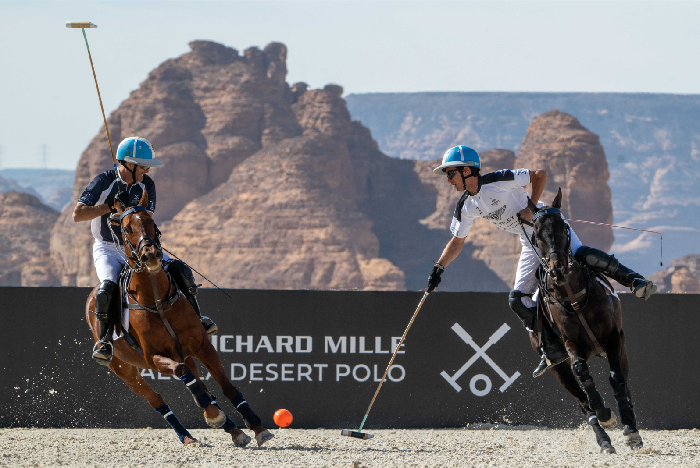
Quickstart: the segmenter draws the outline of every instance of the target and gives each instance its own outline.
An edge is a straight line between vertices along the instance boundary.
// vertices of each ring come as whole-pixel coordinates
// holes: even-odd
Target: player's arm
[[[530,175],[530,180],[532,187],[531,201],[536,205],[544,190],[547,179],[547,172],[543,170],[537,170],[535,171],[529,171]],[[526,221],[531,222],[533,214],[527,206],[519,212],[520,217]]]
[[[466,238],[453,237],[447,244],[437,263],[434,265],[429,277],[427,292],[431,292],[438,286],[441,281],[441,275],[447,265],[453,261],[459,254],[463,248]]]
[[[78,203],[74,209],[72,216],[74,222],[88,221],[106,214],[112,212],[108,204],[104,204],[95,206],[91,206],[85,205]]]
[[[544,190],[546,184],[547,178],[547,172],[543,170],[538,170],[534,171],[530,171],[530,178],[532,186],[532,191],[531,198],[532,202],[536,205],[540,198]]]
[[[466,237],[464,238],[453,237],[447,244],[441,256],[437,263],[445,268],[458,256],[462,249],[466,241]]]

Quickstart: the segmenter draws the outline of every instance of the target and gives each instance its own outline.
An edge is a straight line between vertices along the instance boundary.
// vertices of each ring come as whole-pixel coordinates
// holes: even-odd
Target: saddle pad
[[[608,295],[612,295],[619,299],[618,294],[612,289],[610,287],[607,283],[600,278],[596,276],[596,281],[600,283],[603,287],[607,293]]]
[[[122,326],[123,330],[128,332],[129,328],[129,309],[125,308],[122,311]],[[115,327],[112,336],[112,340],[114,341],[124,336],[121,329],[117,330],[117,327]],[[125,295],[123,299],[124,304],[128,303],[128,297]]]

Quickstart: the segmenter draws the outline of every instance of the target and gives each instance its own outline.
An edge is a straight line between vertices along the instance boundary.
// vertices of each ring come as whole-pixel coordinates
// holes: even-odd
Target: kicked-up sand
[[[195,429],[190,431],[198,442],[183,447],[171,429],[52,429],[0,428],[0,466],[202,466],[271,467],[278,466],[311,467],[426,467],[439,466],[462,467],[665,467],[700,466],[700,430],[640,431],[645,447],[635,452],[626,447],[620,429],[608,430],[618,454],[606,455],[600,454],[592,430],[585,426],[574,429],[553,429],[476,424],[462,429],[367,430],[376,437],[367,441],[340,436],[340,430],[318,429],[313,430],[287,429],[272,430],[276,437],[258,449],[254,439],[247,448],[234,448],[230,436],[221,430]]]

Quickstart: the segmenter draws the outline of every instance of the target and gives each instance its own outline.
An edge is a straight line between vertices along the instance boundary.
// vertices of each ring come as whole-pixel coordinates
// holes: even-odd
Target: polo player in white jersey
[[[95,302],[95,312],[100,324],[100,340],[94,345],[92,357],[101,365],[110,365],[113,351],[110,338],[107,334],[110,324],[119,312],[120,297],[119,276],[125,262],[125,258],[122,235],[119,227],[109,222],[110,215],[118,213],[113,204],[121,203],[125,209],[138,204],[145,190],[148,194],[148,204],[146,208],[150,213],[154,213],[156,202],[156,190],[154,182],[147,174],[151,167],[162,166],[162,162],[156,158],[153,148],[146,139],[138,137],[128,137],[119,144],[117,153],[119,180],[113,170],[104,172],[96,176],[88,185],[79,199],[73,213],[74,222],[91,221],[91,230],[94,237],[93,252],[94,263],[100,283]],[[216,333],[218,328],[212,320],[201,314],[196,297],[197,286],[190,268],[180,260],[170,260],[168,256],[163,254],[166,269],[195,310],[209,335]]]
[[[484,218],[504,230],[520,236],[522,247],[514,285],[509,297],[509,305],[530,332],[534,331],[537,311],[536,305],[532,298],[537,289],[537,280],[535,274],[540,263],[537,254],[528,240],[534,228],[519,223],[519,216],[526,221],[532,221],[533,214],[528,207],[528,195],[524,187],[532,183],[532,193],[529,197],[536,206],[544,206],[539,200],[545,188],[547,173],[542,170],[531,171],[527,169],[503,170],[480,176],[480,157],[471,147],[457,146],[445,151],[441,165],[434,169],[434,173],[447,176],[447,180],[458,192],[464,192],[457,205],[450,229],[453,237],[447,244],[442,254],[429,275],[428,292],[433,291],[440,284],[442,272],[461,252],[474,219],[479,217]],[[637,297],[648,299],[656,290],[656,286],[639,274],[620,264],[616,258],[600,250],[582,245],[575,233],[571,228],[571,250],[578,261],[593,270],[604,274],[632,290]],[[544,319],[542,334],[542,360],[532,376],[539,377],[550,367],[564,362],[569,356],[557,332]]]

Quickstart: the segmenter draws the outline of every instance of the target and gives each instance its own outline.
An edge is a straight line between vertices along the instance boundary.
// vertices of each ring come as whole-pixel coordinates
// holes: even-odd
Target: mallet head
[[[77,28],[81,29],[90,28],[97,28],[97,25],[94,24],[90,22],[67,22],[66,25],[67,28]]]
[[[374,438],[372,434],[346,430],[341,430],[341,435],[346,436],[352,437],[365,440],[367,439]]]

